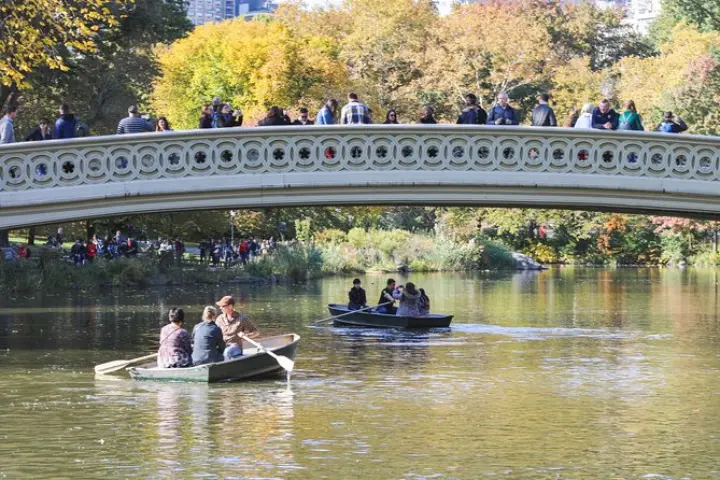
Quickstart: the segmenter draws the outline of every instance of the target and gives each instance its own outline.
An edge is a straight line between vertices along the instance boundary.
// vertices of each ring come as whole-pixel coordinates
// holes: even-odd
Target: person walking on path
[[[644,127],[640,116],[637,112],[635,104],[633,100],[627,100],[624,105],[624,112],[620,115],[619,119],[618,130],[643,131]]]
[[[6,111],[6,115],[0,119],[0,144],[6,144],[15,142],[14,126],[14,120],[17,114],[17,107],[12,105],[7,107]]]
[[[141,117],[137,105],[133,105],[128,108],[128,117],[123,118],[119,123],[117,129],[117,134],[128,134],[148,132],[154,131],[151,123]]]
[[[532,120],[531,125],[541,127],[557,127],[558,125],[555,113],[549,104],[550,96],[545,93],[538,96],[538,104],[534,109],[532,113]]]
[[[359,101],[357,94],[351,92],[348,96],[348,103],[342,108],[341,115],[341,123],[347,125],[354,125],[371,124],[372,122],[368,107],[363,103]]]
[[[490,125],[519,125],[519,116],[516,110],[508,104],[509,98],[507,93],[503,91],[497,95],[497,103],[493,106],[488,115],[487,124]]]
[[[456,123],[458,124],[475,125],[485,125],[487,122],[487,114],[484,109],[478,105],[478,97],[474,94],[470,93],[465,95],[465,100],[466,106],[462,111]]]

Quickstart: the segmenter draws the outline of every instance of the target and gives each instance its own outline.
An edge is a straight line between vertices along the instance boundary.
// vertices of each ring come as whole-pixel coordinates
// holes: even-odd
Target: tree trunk
[[[0,230],[0,247],[9,247],[9,230]]]
[[[86,239],[89,240],[95,235],[95,226],[93,222],[94,221],[88,220],[86,222]]]
[[[714,230],[713,233],[713,252],[716,253],[718,252],[718,230]]]
[[[27,240],[28,245],[35,245],[35,241],[36,227],[30,227],[28,231],[28,242]]]

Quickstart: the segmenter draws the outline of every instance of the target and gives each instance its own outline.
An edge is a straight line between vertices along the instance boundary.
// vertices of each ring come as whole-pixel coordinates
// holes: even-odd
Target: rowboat
[[[238,381],[260,376],[267,376],[284,371],[277,361],[261,349],[255,347],[243,341],[243,356],[233,360],[184,368],[159,368],[156,363],[149,363],[127,369],[132,379],[142,381],[204,382],[208,383]],[[266,349],[278,355],[294,359],[300,336],[296,334],[288,334],[255,340]]]
[[[365,311],[352,312],[346,305],[334,304],[328,304],[329,311],[332,316],[343,315],[333,320],[335,326],[355,326],[379,328],[401,328],[414,329],[437,328],[448,328],[454,315],[432,314],[421,316],[401,316]]]

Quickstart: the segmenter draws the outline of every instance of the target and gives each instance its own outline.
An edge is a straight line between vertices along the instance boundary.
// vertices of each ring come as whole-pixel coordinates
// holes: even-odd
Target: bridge
[[[642,132],[610,132],[581,129],[442,125],[373,125],[369,126],[336,126],[240,128],[95,137],[67,140],[0,145],[0,229],[4,229],[125,214],[244,207],[370,204],[410,204],[588,209],[720,218],[720,138]]]

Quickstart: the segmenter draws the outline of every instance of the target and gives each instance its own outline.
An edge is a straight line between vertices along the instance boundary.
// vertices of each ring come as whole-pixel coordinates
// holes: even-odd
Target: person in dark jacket
[[[492,108],[488,114],[487,123],[489,125],[519,125],[519,116],[516,110],[508,104],[509,97],[505,91],[498,93],[497,102]]]
[[[223,354],[225,347],[222,330],[215,322],[217,315],[217,311],[212,305],[204,308],[202,316],[202,322],[197,324],[193,329],[193,337],[194,343],[192,355],[193,366],[219,362],[224,360]]]
[[[387,111],[386,118],[383,123],[384,124],[398,124],[397,114],[396,110],[392,109]]]
[[[432,106],[426,105],[423,110],[423,114],[420,118],[419,123],[424,124],[436,124],[438,123],[434,116],[434,110]]]
[[[611,108],[609,100],[605,99],[604,98],[592,112],[592,128],[606,130],[617,130],[619,122],[619,116],[616,111]]]
[[[549,104],[550,96],[545,93],[538,96],[538,104],[532,112],[532,126],[549,127],[556,127],[558,126],[555,114]]]
[[[387,287],[381,291],[380,298],[377,304],[388,304],[377,308],[377,313],[383,313],[388,314],[395,315],[398,309],[394,306],[395,300],[393,296],[394,290],[395,292],[396,283],[394,279],[387,279]]]
[[[314,125],[314,120],[309,117],[309,112],[307,108],[303,107],[299,109],[300,116],[296,120],[292,122],[292,125],[301,126],[307,126]]]
[[[475,94],[470,93],[465,95],[466,108],[462,110],[461,114],[457,120],[457,124],[485,125],[487,121],[487,113],[478,104],[478,99]]]
[[[351,310],[358,310],[366,308],[367,304],[366,291],[361,287],[361,283],[360,279],[353,279],[353,286],[349,292],[349,301],[348,308]]]
[[[201,111],[201,116],[199,120],[199,129],[206,129],[213,128],[212,122],[213,118],[213,112],[212,107],[208,104],[203,104]]]
[[[26,136],[24,140],[27,141],[39,141],[48,140],[52,139],[52,133],[50,127],[49,120],[44,118],[40,120],[39,125],[32,129]]]
[[[656,131],[660,132],[671,133],[680,133],[686,131],[688,127],[685,121],[677,114],[677,123],[675,120],[675,115],[670,111],[664,113],[663,120],[656,128]]]
[[[273,106],[268,112],[267,116],[262,120],[258,124],[258,126],[280,126],[287,125],[285,115],[283,111],[278,106]]]
[[[75,117],[71,112],[70,107],[66,104],[62,104],[59,108],[60,117],[56,120],[53,135],[53,139],[69,139],[75,137],[75,131],[77,124]]]
[[[219,112],[214,112],[213,115],[215,119],[215,128],[229,128],[235,126],[235,120],[232,113],[232,110],[229,104],[223,104]]]

